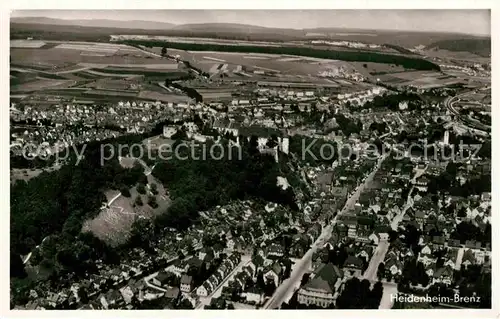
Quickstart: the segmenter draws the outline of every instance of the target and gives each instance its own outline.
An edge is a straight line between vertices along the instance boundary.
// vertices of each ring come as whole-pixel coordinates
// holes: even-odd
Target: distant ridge
[[[336,27],[324,27],[299,29],[285,28],[276,28],[245,24],[231,23],[211,23],[175,24],[163,22],[140,20],[132,20],[128,21],[104,19],[84,19],[74,20],[58,19],[42,17],[16,17],[10,19],[10,23],[19,24],[62,25],[84,27],[95,27],[121,29],[182,31],[193,32],[214,32],[237,33],[254,34],[252,33],[265,34],[280,34],[297,37],[298,36],[304,36],[308,33],[319,33],[323,34],[342,33],[337,35],[348,35],[348,33],[361,33],[352,35],[365,36],[374,36],[382,34],[389,34],[396,37],[398,33],[405,34],[402,36],[422,34],[433,35],[439,34],[449,36],[454,34],[466,38],[490,38],[490,36],[479,36],[466,34],[439,32],[438,33],[428,32],[392,30],[364,29],[360,29]],[[442,39],[435,39],[434,42]]]
[[[122,21],[118,20],[98,19],[87,19],[73,20],[57,19],[41,17],[24,17],[20,18],[11,18],[10,23],[30,24],[63,25],[73,26],[92,27],[112,28],[137,29],[153,30],[170,29],[176,26],[175,24],[160,22],[140,20]]]
[[[484,38],[478,36],[454,33],[381,30],[324,27],[318,28],[293,29],[289,28],[273,28],[246,24],[230,23],[213,23],[175,24],[163,22],[136,20],[127,21],[103,19],[83,19],[75,20],[57,19],[42,17],[16,17],[10,19],[11,25],[11,39],[17,39],[35,35],[35,38],[58,40],[57,34],[62,33],[69,37],[74,34],[73,39],[108,41],[111,34],[163,35],[161,36],[199,37],[216,38],[234,40],[261,41],[304,41],[316,39],[345,40],[383,45],[387,44],[396,45],[406,49],[415,47],[420,45],[427,46],[439,41],[454,39],[471,39]]]

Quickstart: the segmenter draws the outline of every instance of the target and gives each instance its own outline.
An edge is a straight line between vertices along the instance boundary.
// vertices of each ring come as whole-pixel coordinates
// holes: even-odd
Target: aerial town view
[[[20,10],[10,13],[10,310],[263,309],[492,309],[491,152],[491,45],[490,10],[458,10],[289,10],[251,11],[183,10],[105,11]]]

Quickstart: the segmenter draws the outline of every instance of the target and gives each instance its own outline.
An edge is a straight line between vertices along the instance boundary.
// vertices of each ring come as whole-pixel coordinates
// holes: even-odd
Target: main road
[[[389,244],[388,240],[384,239],[385,240],[381,240],[376,248],[374,253],[365,272],[364,271],[363,279],[369,279],[367,280],[375,281],[377,277],[377,272],[379,264],[384,260],[385,256],[386,255],[390,244]]]
[[[324,227],[322,232],[315,242],[313,243],[311,247],[299,261],[298,260],[289,278],[284,281],[276,290],[269,300],[264,305],[261,309],[275,309],[279,308],[286,298],[288,296],[290,296],[299,284],[303,276],[308,269],[313,255],[321,245],[324,242],[330,238],[332,233],[333,227],[337,220],[338,216],[352,209],[358,200],[360,195],[366,186],[372,182],[376,172],[380,169],[382,162],[386,159],[389,154],[384,154],[379,160],[373,170],[365,179],[363,183],[359,185],[354,193],[347,200],[342,210],[336,215],[328,226]]]
[[[472,92],[464,92],[464,93],[457,95],[453,97],[449,97],[445,99],[444,103],[448,110],[459,118],[461,122],[465,125],[473,129],[489,132],[491,131],[491,127],[480,122],[480,121],[469,118],[470,117],[463,116],[455,109],[453,105],[460,100],[459,97],[460,97],[468,94]]]

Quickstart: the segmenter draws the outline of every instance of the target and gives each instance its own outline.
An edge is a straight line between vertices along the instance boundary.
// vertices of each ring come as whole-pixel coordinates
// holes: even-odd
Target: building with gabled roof
[[[341,285],[342,285],[344,276],[343,272],[336,266],[331,263],[327,263],[322,267],[318,269],[304,286],[299,289],[298,296],[298,302],[304,304],[309,305],[313,304],[325,308],[335,303],[339,293]]]

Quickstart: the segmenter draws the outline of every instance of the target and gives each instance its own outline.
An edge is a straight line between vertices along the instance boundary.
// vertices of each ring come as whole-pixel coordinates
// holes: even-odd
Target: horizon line
[[[76,19],[70,18],[54,18],[46,16],[34,16],[12,17],[13,11],[12,11],[9,17],[12,24],[12,19],[37,19],[43,18],[52,20],[75,21],[115,21],[122,22],[137,21],[169,24],[175,26],[209,24],[217,24],[221,25],[228,24],[245,25],[270,29],[294,30],[299,31],[304,30],[327,29],[340,29],[351,30],[374,31],[401,32],[402,31],[412,33],[433,33],[465,35],[485,37],[491,38],[491,29],[489,33],[467,33],[455,31],[425,31],[403,29],[369,28],[338,27],[326,26],[322,26],[310,28],[275,27],[266,26],[257,24],[252,24],[233,22],[211,22],[179,23],[173,23],[156,20],[129,19],[103,18],[80,18]],[[127,29],[150,30],[157,30],[155,29],[144,29],[135,27],[131,27]],[[112,27],[102,27],[105,28],[114,28]]]

